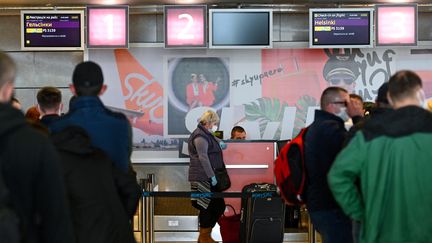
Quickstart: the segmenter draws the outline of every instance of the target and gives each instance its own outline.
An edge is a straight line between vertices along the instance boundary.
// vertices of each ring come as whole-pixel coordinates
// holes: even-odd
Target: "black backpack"
[[[12,206],[10,201],[9,192],[4,180],[2,166],[3,159],[0,155],[0,242],[15,243],[19,243],[20,241],[19,219],[18,215],[16,211]],[[3,138],[3,143],[5,143],[6,138]]]

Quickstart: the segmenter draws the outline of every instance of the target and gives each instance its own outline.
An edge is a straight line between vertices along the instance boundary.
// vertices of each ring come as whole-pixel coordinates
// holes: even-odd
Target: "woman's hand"
[[[225,143],[221,140],[219,143],[220,146],[222,150],[225,150],[227,148],[227,144]]]
[[[217,182],[217,180],[215,176],[212,176],[211,179],[211,184],[212,186],[216,186]]]

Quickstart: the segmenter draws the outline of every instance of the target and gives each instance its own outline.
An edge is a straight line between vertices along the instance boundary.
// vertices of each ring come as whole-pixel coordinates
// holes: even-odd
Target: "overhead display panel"
[[[112,6],[87,6],[87,48],[128,48],[129,40],[129,36],[128,25],[129,19],[128,15],[129,11],[129,7],[125,5],[116,5]]]
[[[171,6],[164,6],[165,36],[165,48],[182,48],[205,47],[207,46],[206,29],[207,31],[207,9],[205,5],[175,5]]]
[[[310,9],[309,15],[310,21],[310,27],[309,46],[312,48],[362,48],[373,47],[373,9],[347,9],[339,8],[337,9]]]
[[[21,50],[59,51],[66,50],[84,50],[84,11],[33,11],[23,10],[21,13]]]
[[[375,9],[376,17],[376,46],[417,46],[417,4],[386,4],[384,5],[376,5]]]
[[[247,48],[254,49],[271,48],[273,40],[273,13],[271,9],[210,9],[209,14],[210,18],[209,22],[210,26],[209,31],[209,48],[230,49],[238,49]]]

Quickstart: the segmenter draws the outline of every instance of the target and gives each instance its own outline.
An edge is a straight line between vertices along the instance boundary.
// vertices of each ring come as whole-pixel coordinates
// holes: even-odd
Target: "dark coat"
[[[320,110],[315,111],[315,120],[310,126],[306,134],[305,141],[305,161],[307,176],[306,203],[308,210],[315,211],[338,209],[339,207],[332,195],[327,182],[327,175],[337,155],[342,149],[347,133],[342,119],[328,112]]]
[[[132,138],[131,127],[128,120],[123,114],[110,111],[106,108],[98,97],[93,96],[75,97],[68,113],[49,125],[50,132],[58,132],[69,126],[78,126],[84,129],[90,137],[92,144],[105,152],[121,171],[127,172],[130,166],[130,157],[132,149]]]
[[[60,119],[60,116],[56,114],[49,114],[51,115],[47,115],[43,116],[40,120],[40,123],[47,127],[51,126],[49,125],[55,122],[59,119]]]
[[[66,183],[68,199],[69,199],[76,238],[78,243],[124,243],[135,242],[132,228],[129,222],[136,210],[141,193],[134,175],[125,173],[119,170],[107,156],[103,151],[91,145],[90,138],[82,128],[76,127],[68,127],[60,132],[52,134],[52,139],[58,150],[62,159],[62,167]]]
[[[5,141],[1,141],[2,170],[5,182],[10,192],[10,198],[12,203],[20,217],[20,226],[22,231],[23,243],[72,243],[74,239],[63,179],[59,165],[59,156],[48,137],[30,127],[26,122],[23,114],[17,110],[8,105],[0,104],[0,140],[5,139]]]

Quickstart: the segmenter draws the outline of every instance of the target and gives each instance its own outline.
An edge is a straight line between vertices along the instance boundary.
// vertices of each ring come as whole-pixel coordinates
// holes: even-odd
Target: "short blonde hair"
[[[220,121],[219,117],[217,113],[211,110],[207,110],[209,111],[204,112],[202,116],[200,117],[199,122],[201,125],[205,125],[213,123],[218,123]]]

